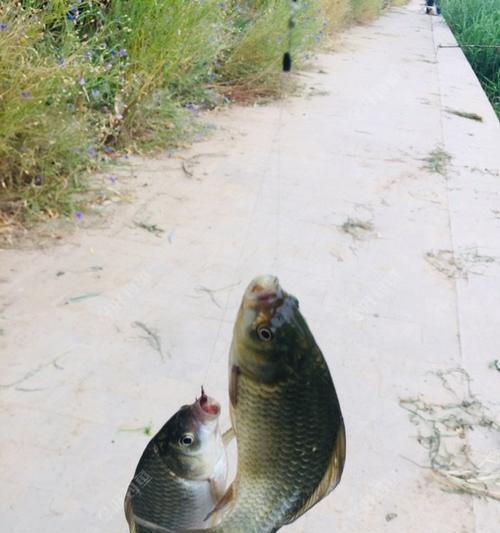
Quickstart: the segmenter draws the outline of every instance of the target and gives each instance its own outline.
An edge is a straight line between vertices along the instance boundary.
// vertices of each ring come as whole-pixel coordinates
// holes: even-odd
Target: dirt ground
[[[313,68],[300,74],[304,94],[271,105],[233,108],[205,115],[213,130],[211,136],[187,149],[149,159],[133,158],[95,179],[107,184],[115,199],[67,227],[52,229],[63,238],[45,241],[43,246],[0,251],[0,419],[1,423],[0,472],[2,530],[18,533],[117,533],[127,531],[121,502],[138,460],[149,438],[180,405],[192,401],[202,385],[224,405],[223,420],[227,424],[227,357],[232,325],[244,287],[255,274],[272,273],[299,299],[304,314],[330,365],[345,417],[348,443],[346,470],[339,488],[284,532],[497,533],[500,503],[446,487],[430,469],[424,421],[416,425],[399,401],[419,397],[440,406],[471,401],[492,419],[500,417],[500,374],[494,362],[500,359],[500,251],[499,122],[459,48],[439,48],[456,42],[441,18],[425,16],[419,1],[411,1],[408,7],[392,9],[373,24],[349,30],[332,50],[318,57]],[[472,447],[476,464],[499,470],[500,435],[493,423],[472,432],[460,424],[443,438],[447,447],[463,457],[464,445]],[[477,113],[483,121],[467,119],[454,112]],[[470,397],[464,371],[470,376]]]

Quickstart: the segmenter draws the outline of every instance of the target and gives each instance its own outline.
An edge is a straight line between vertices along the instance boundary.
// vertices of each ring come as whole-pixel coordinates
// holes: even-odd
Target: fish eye
[[[181,436],[180,441],[179,441],[182,446],[187,446],[185,447],[192,445],[194,441],[194,435],[191,433],[187,433]]]
[[[273,338],[273,333],[270,328],[264,327],[258,327],[257,330],[257,334],[260,340],[267,342],[271,341]]]

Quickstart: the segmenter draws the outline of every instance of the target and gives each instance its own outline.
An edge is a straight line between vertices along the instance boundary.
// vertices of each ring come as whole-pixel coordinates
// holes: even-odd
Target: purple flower
[[[0,30],[5,30],[9,28],[8,24],[4,22],[0,22]]]
[[[89,157],[96,157],[97,155],[97,150],[93,147],[91,146],[87,148],[87,153]]]
[[[86,82],[85,80],[86,79],[82,77],[82,78],[79,79],[79,84],[82,86],[84,86]]]
[[[119,53],[115,50],[111,50],[111,54],[113,57],[117,55]]]
[[[71,6],[71,7],[66,15],[66,18],[71,21],[75,21],[79,13],[76,5]]]
[[[104,64],[105,71],[106,70],[110,70],[112,68],[112,64],[111,63],[108,63]]]
[[[93,88],[92,88],[90,92],[92,96],[92,97],[97,98],[99,97],[101,93],[100,93],[99,89]]]
[[[113,153],[114,151],[114,149],[112,147],[108,146],[104,146],[104,152],[110,154],[108,153]]]
[[[127,56],[127,50],[123,48],[120,48],[118,52],[117,52],[119,56]]]
[[[185,104],[185,108],[194,113],[197,113],[199,110],[199,106],[196,105],[191,102],[187,102],[189,103]]]
[[[80,211],[76,211],[75,210],[74,215],[78,220],[82,220],[84,216],[82,212]]]
[[[38,186],[41,186],[43,184],[44,180],[43,176],[39,175],[38,175],[34,177],[34,184]]]
[[[26,98],[27,98],[31,95],[30,94],[28,91],[24,90],[23,89],[20,93],[21,97]]]
[[[113,185],[116,184],[117,180],[117,177],[112,175],[108,177],[108,179]]]
[[[65,60],[64,57],[60,56],[57,60],[57,63],[62,66],[63,65],[65,64]]]
[[[92,51],[90,50],[88,50],[84,52],[84,57],[87,59],[91,60],[93,56]]]

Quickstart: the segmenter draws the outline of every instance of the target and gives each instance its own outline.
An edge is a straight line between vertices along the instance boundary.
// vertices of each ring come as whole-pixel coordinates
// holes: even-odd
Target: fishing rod
[[[295,19],[295,13],[298,8],[298,0],[290,0],[291,15],[288,21],[288,50],[284,53],[283,58],[283,72],[289,72],[292,67],[292,59],[291,54],[292,40],[293,30],[296,24]]]
[[[467,44],[447,45],[443,45],[439,44],[437,48],[483,48],[500,49],[500,45],[493,44],[489,45],[473,44]]]

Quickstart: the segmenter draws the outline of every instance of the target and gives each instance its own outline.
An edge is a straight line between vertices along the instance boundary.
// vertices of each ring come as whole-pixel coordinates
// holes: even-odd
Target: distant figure
[[[438,0],[426,0],[426,14],[436,15],[440,15],[441,11]]]

